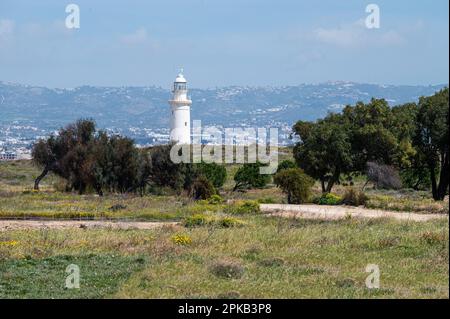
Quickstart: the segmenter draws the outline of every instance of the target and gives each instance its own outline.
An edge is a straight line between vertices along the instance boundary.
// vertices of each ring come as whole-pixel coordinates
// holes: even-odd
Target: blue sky
[[[191,87],[211,87],[229,85],[290,85],[341,80],[386,84],[433,84],[448,83],[449,71],[449,4],[448,0],[391,0],[387,1],[335,0],[183,0],[140,1],[62,0],[0,0],[0,81],[6,81],[53,87],[72,87],[82,85],[120,86],[133,85],[141,86],[154,85],[168,87],[173,80],[179,68],[183,67]],[[364,10],[369,3],[378,4],[381,14],[380,29],[367,29],[363,23],[368,14]],[[67,29],[64,23],[66,16],[65,8],[70,2],[80,6],[80,29]]]

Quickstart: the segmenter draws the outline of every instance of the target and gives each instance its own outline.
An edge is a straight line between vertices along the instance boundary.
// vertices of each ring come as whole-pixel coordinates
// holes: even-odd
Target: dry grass
[[[256,298],[449,298],[449,265],[448,220],[432,221],[420,223],[385,220],[365,220],[313,221],[272,218],[251,214],[239,215],[240,227],[224,227],[220,222],[200,224],[196,227],[171,226],[150,230],[84,229],[46,230],[8,230],[0,233],[0,298],[25,297],[29,298],[56,297],[93,298],[111,297],[128,298],[213,298],[221,297]],[[27,192],[32,182],[32,175],[39,172],[26,162],[15,165],[0,163],[0,214],[11,216],[38,216],[43,213],[60,217],[79,216],[83,213],[112,218],[139,218],[155,220],[180,219],[196,214],[204,214],[218,221],[230,217],[223,213],[226,204],[193,203],[180,196],[127,196],[110,194],[102,198],[91,195],[80,195],[55,192],[50,179],[44,182],[42,193]],[[380,196],[391,196],[378,204],[414,201],[414,205],[401,209],[414,209],[422,202],[424,212],[429,211],[432,203],[414,193],[369,191],[372,203]],[[83,281],[81,289],[74,291],[61,290],[64,281],[64,267],[69,263],[80,263]],[[228,195],[224,190],[225,198],[284,201],[280,192],[273,188]],[[365,268],[368,263],[379,265],[381,272],[381,289],[370,290],[365,287]],[[238,276],[217,276],[212,269],[224,261],[237,267]],[[190,239],[189,244],[182,245],[173,240],[177,234]],[[336,192],[341,192],[344,188],[338,185]]]

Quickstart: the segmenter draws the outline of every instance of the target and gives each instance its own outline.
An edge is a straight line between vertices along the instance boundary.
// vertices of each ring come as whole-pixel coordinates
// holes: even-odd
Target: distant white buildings
[[[31,151],[25,148],[19,148],[13,151],[1,150],[0,148],[0,161],[9,161],[27,159],[31,159]]]
[[[16,160],[17,158],[17,154],[15,152],[7,151],[3,151],[1,152],[0,153],[0,160],[3,161]]]

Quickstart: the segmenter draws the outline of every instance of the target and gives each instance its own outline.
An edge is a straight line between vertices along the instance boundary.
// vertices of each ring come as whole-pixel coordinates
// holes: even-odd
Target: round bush
[[[207,163],[203,162],[196,165],[197,172],[201,175],[205,176],[213,185],[216,189],[222,187],[225,182],[227,174],[226,169],[223,165],[220,165],[216,163]]]
[[[246,201],[240,201],[236,202],[231,205],[230,205],[225,208],[225,212],[231,214],[245,215],[246,214],[256,214],[260,213],[260,207],[259,203],[255,201],[248,200]]]
[[[194,215],[187,217],[184,222],[184,226],[187,227],[191,227],[202,226],[208,224],[210,220],[209,219],[206,215],[202,214],[194,214]]]
[[[275,184],[283,190],[283,192],[287,194],[287,199],[289,204],[298,204],[305,203],[309,199],[311,191],[310,191],[315,181],[312,178],[305,174],[303,170],[298,168],[291,168],[289,169],[285,169],[281,171],[275,175],[274,180]]]
[[[270,175],[260,173],[260,168],[264,165],[258,162],[259,163],[247,163],[240,167],[237,171],[234,177],[235,184],[234,191],[238,190],[242,190],[254,188],[263,188],[270,180]]]
[[[244,223],[240,220],[232,217],[225,217],[218,221],[218,223],[219,225],[224,228],[229,228],[233,227],[242,226],[243,224]]]
[[[277,173],[285,169],[296,168],[297,166],[294,161],[288,160],[284,160],[279,164],[277,169]]]
[[[192,242],[192,240],[190,236],[182,234],[177,234],[173,236],[172,237],[172,242],[178,245],[183,245],[181,246],[190,245]]]
[[[318,198],[315,201],[316,204],[323,205],[340,205],[342,202],[342,197],[339,196],[331,193],[326,193],[328,194],[323,194]]]
[[[191,192],[191,196],[196,200],[200,199],[205,200],[209,198],[216,193],[215,189],[211,182],[205,177],[204,176],[200,176],[195,179],[195,180],[192,186]]]
[[[345,193],[343,197],[342,202],[343,204],[353,206],[358,206],[365,205],[368,199],[368,198],[364,192],[356,190],[357,189],[352,188],[348,188]]]

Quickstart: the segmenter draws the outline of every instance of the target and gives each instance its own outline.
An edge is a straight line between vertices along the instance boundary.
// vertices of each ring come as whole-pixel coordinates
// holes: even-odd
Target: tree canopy
[[[448,190],[449,182],[449,90],[446,88],[432,96],[420,98],[414,138],[414,145],[423,156],[424,163],[428,169],[430,176],[433,198],[436,200],[443,200]]]
[[[362,174],[367,172],[367,164],[387,165],[393,170],[399,170],[405,185],[415,188],[425,185],[430,181],[434,199],[442,200],[447,192],[449,180],[448,129],[449,120],[448,87],[430,97],[422,97],[418,105],[414,103],[408,103],[390,108],[385,99],[373,99],[368,103],[357,102],[354,106],[347,105],[340,114],[330,114],[323,119],[313,122],[298,121],[293,128],[294,133],[300,137],[300,141],[294,146],[294,157],[298,165],[310,176],[321,181],[323,193],[330,192],[342,174]]]

